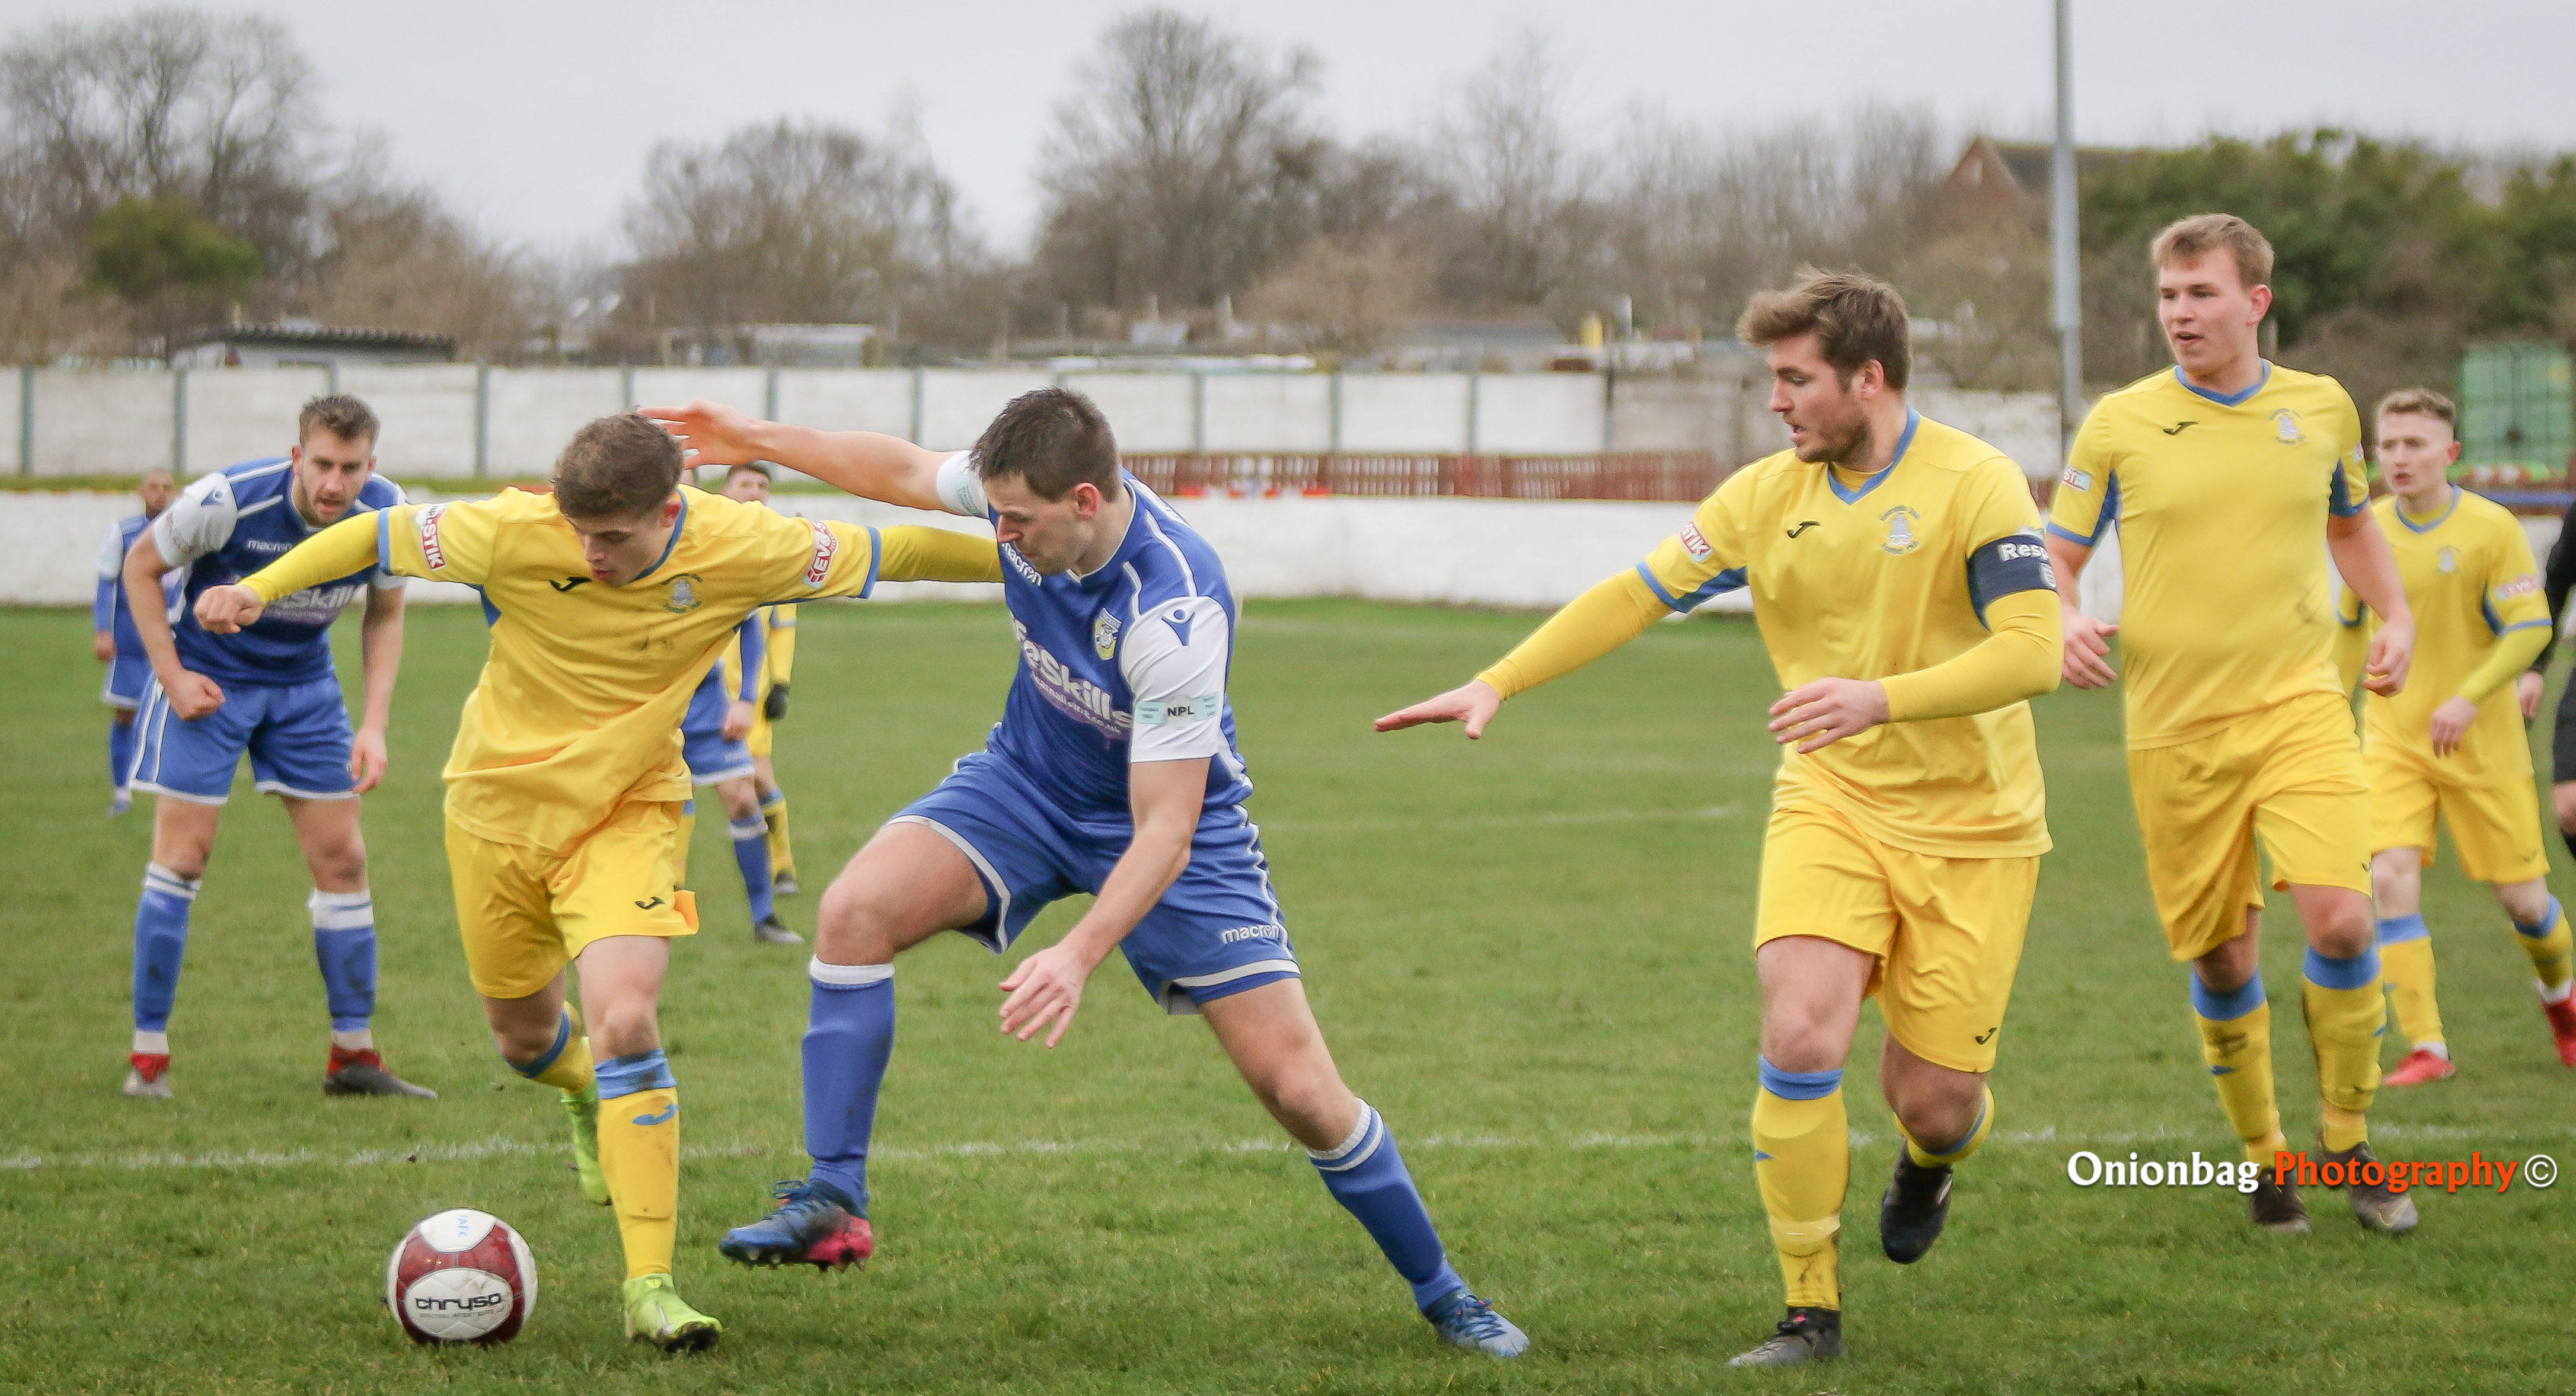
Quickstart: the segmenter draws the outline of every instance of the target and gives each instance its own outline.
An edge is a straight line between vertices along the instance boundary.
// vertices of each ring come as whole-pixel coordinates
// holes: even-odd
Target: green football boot
[[[625,1281],[621,1288],[625,1333],[630,1340],[648,1342],[665,1353],[713,1350],[723,1330],[720,1322],[693,1309],[677,1295],[672,1279],[668,1274],[649,1274]]]

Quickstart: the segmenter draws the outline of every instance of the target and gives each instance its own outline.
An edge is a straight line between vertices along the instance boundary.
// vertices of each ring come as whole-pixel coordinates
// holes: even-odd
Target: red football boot
[[[168,1053],[148,1053],[136,1052],[129,1055],[130,1071],[122,1087],[123,1093],[131,1097],[165,1099],[172,1098],[172,1089],[167,1077],[171,1059]]]
[[[2564,1065],[2576,1069],[2576,993],[2554,1004],[2543,1002],[2543,1008],[2552,1032],[2558,1057]]]
[[[2410,1086],[2451,1079],[2456,1073],[2456,1066],[2449,1058],[2418,1047],[2398,1066],[2383,1077],[2382,1085],[2390,1087]]]

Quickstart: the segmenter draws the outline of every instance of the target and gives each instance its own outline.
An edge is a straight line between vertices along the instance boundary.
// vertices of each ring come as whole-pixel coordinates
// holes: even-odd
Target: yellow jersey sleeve
[[[378,511],[380,566],[394,574],[482,586],[499,570],[496,555],[503,524],[514,517],[546,510],[545,500],[524,491],[506,490],[488,499],[402,506]]]
[[[2335,393],[2337,408],[2334,417],[2336,459],[2329,485],[2329,509],[2337,518],[2357,515],[2370,506],[2367,467],[2358,413],[2349,396],[2338,388]]]
[[[2096,547],[2118,516],[2118,478],[2108,415],[2098,409],[2085,417],[2070,448],[2068,462],[2052,499],[2048,519],[2048,533],[2088,547]]]
[[[2499,527],[2487,551],[2488,570],[2485,579],[2484,611],[2491,631],[2499,637],[2525,629],[2546,629],[2551,622],[2539,568],[2527,537],[2517,521]]]
[[[1699,506],[1690,522],[1633,569],[1657,600],[1672,612],[1687,612],[1717,595],[1746,587],[1745,517],[1758,472],[1749,468],[1737,471]]]

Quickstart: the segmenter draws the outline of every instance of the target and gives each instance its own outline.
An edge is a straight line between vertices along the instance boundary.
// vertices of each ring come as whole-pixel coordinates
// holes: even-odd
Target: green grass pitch
[[[121,1098],[132,911],[151,815],[103,819],[102,728],[82,616],[0,611],[10,759],[0,798],[9,872],[0,923],[0,1390],[36,1392],[745,1391],[1058,1392],[2532,1392],[2568,1382],[2571,1186],[2422,1198],[2423,1226],[2401,1240],[2361,1234],[2338,1195],[2309,1191],[2316,1231],[2287,1239],[2252,1231],[2234,1193],[2072,1187],[2068,1154],[2233,1155],[2142,881],[2112,695],[2061,692],[2038,705],[2054,832],[1997,1079],[1999,1135],[1961,1174],[1948,1236],[1910,1271],[1877,1255],[1873,1210],[1893,1153],[1868,1013],[1847,1086],[1857,1144],[1843,1258],[1851,1358],[1833,1368],[1754,1376],[1722,1367],[1778,1318],[1779,1289],[1748,1164],[1757,1000],[1747,941],[1772,755],[1760,714],[1775,685],[1752,627],[1728,619],[1660,627],[1616,658],[1515,704],[1480,745],[1449,729],[1375,737],[1369,718],[1470,675],[1528,628],[1530,617],[1318,601],[1251,606],[1233,684],[1267,846],[1316,1006],[1349,1080],[1390,1120],[1464,1275],[1534,1335],[1530,1356],[1506,1365],[1438,1346],[1369,1242],[1241,1090],[1200,1024],[1156,1013],[1120,962],[1105,964],[1065,1045],[1051,1053],[997,1036],[999,961],[951,937],[902,962],[898,1047],[876,1135],[878,1259],[863,1273],[743,1272],[718,1261],[716,1235],[762,1212],[770,1180],[802,1173],[797,1078],[804,954],[751,944],[718,820],[700,820],[695,864],[707,926],[677,951],[662,1020],[685,1103],[681,1287],[729,1328],[715,1355],[669,1361],[618,1339],[614,1224],[576,1195],[551,1100],[497,1062],[464,979],[439,843],[439,766],[485,640],[467,607],[415,611],[388,784],[365,808],[382,937],[379,1041],[438,1102],[323,1099],[324,1020],[302,904],[308,885],[279,810],[240,787],[197,910],[177,1018],[174,1102]],[[781,904],[800,931],[830,874],[881,819],[934,782],[995,718],[1014,652],[998,608],[809,606],[780,754],[808,894]],[[2458,1080],[2382,1096],[2375,1138],[2384,1157],[2576,1153],[2576,1076],[2556,1064],[2503,915],[2448,864],[2427,879]],[[530,1238],[544,1283],[532,1328],[501,1350],[420,1351],[379,1306],[385,1255],[413,1221],[459,1204],[496,1212]],[[2266,951],[2289,1132],[2314,1137],[2313,1071],[2296,1010],[2299,940],[2278,903]],[[1030,933],[1042,945],[1069,923],[1059,908]]]

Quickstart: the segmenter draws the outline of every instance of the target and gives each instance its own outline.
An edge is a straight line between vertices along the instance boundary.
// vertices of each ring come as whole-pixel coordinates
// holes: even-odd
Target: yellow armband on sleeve
[[[2055,591],[2030,590],[2004,595],[1987,604],[1984,618],[1991,632],[1989,637],[1964,653],[1932,667],[1883,679],[1892,723],[1962,716],[1988,711],[2053,691],[2059,681],[2062,659],[2062,605]]]
[[[879,531],[878,578],[890,581],[1001,582],[998,544],[991,538],[971,533],[912,525],[898,525]]]
[[[310,537],[243,581],[260,595],[264,604],[363,570],[377,563],[380,522],[377,512],[370,510],[349,516]]]
[[[1495,665],[1477,676],[1507,699],[1575,670],[1623,646],[1669,612],[1632,569],[1600,582],[1566,605]]]

